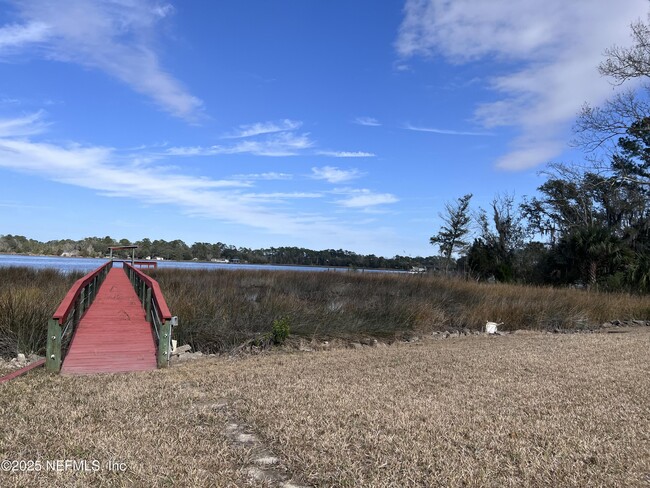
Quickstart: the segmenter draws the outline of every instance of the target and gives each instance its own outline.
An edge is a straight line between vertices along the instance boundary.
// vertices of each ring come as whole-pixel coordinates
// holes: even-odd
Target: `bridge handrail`
[[[168,367],[171,354],[171,334],[172,322],[177,320],[171,314],[159,285],[157,281],[144,273],[127,262],[123,262],[123,267],[145,309],[146,314],[146,318],[151,324],[155,333],[157,342],[157,363],[159,368]]]
[[[82,290],[96,278],[100,276],[102,272],[107,273],[110,269],[112,265],[112,261],[108,261],[75,282],[63,299],[53,315],[52,318],[59,321],[60,326],[64,324],[70,312],[74,307],[77,299],[80,295]]]
[[[123,265],[126,269],[130,269],[152,290],[152,298],[154,298],[159,308],[160,316],[161,320],[170,320],[172,317],[171,313],[165,300],[159,285],[157,281],[152,278],[130,264],[125,262]]]

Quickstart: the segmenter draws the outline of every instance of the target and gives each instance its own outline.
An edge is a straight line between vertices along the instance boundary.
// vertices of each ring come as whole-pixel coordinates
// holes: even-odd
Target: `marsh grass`
[[[650,319],[650,296],[497,284],[481,284],[432,276],[351,272],[309,272],[242,270],[195,270],[161,269],[150,272],[158,281],[173,314],[179,316],[180,326],[173,332],[180,343],[189,343],[196,350],[207,352],[226,351],[245,342],[271,333],[274,321],[288,319],[293,337],[356,340],[368,336],[390,342],[407,334],[465,327],[479,331],[486,321],[504,322],[503,330],[526,329],[585,328],[613,319]],[[45,345],[47,321],[80,273],[63,274],[55,270],[37,270],[26,268],[1,268],[0,273],[0,357],[15,357],[16,353],[42,353]]]
[[[173,314],[179,316],[180,325],[175,332],[178,340],[205,352],[216,352],[270,332],[274,320],[287,316],[291,323],[291,333],[297,336],[322,339],[339,338],[352,340],[368,336],[391,341],[407,333],[422,333],[453,328],[469,328],[477,331],[488,321],[503,322],[502,330],[529,329],[564,329],[587,328],[612,319],[650,319],[650,297],[618,293],[614,294],[590,292],[579,290],[499,284],[482,284],[427,275],[423,276],[351,272],[297,272],[245,270],[180,270],[160,269],[151,273],[159,282]]]
[[[74,273],[65,274],[51,269],[37,270],[25,267],[0,268],[0,357],[15,357],[18,352],[44,354],[47,331],[47,321],[52,315],[70,287],[82,274]]]

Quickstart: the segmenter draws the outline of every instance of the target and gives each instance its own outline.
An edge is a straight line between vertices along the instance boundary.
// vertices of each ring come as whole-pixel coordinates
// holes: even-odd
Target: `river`
[[[61,257],[49,256],[36,256],[15,254],[11,255],[5,254],[0,254],[0,267],[20,266],[38,269],[52,268],[64,272],[78,271],[87,272],[94,270],[106,261],[106,259],[94,258]],[[231,269],[297,271],[350,271],[352,268],[336,267],[329,267],[281,265],[241,264],[186,261],[156,261],[159,268],[204,269]],[[357,269],[361,272],[402,272],[396,270],[374,269]]]

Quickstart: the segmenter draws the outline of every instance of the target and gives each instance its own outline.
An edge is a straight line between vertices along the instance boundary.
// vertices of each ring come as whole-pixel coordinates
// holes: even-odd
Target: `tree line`
[[[220,260],[224,259],[259,264],[334,266],[365,268],[381,268],[407,270],[413,267],[424,267],[435,269],[439,267],[441,260],[438,256],[414,257],[396,255],[390,259],[372,254],[366,255],[340,249],[314,250],[298,247],[274,247],[259,249],[252,249],[245,247],[238,247],[220,242],[215,243],[199,242],[189,245],[181,240],[153,240],[146,238],[133,242],[127,239],[116,240],[110,237],[89,237],[79,240],[66,239],[43,242],[17,235],[1,235],[0,240],[0,253],[11,253],[59,256],[64,255],[84,257],[103,257],[107,255],[111,246],[125,246],[136,245],[135,254],[137,259],[161,257],[166,260],[183,261],[197,260],[202,261]],[[130,251],[116,251],[115,255],[123,258],[130,257]]]
[[[497,195],[487,209],[470,209],[471,193],[447,204],[441,216],[444,223],[429,243],[438,246],[448,272],[459,273],[479,279],[562,285],[573,284],[610,290],[650,291],[650,102],[650,85],[642,89],[620,93],[601,107],[584,106],[575,124],[576,144],[584,150],[584,162],[577,164],[551,163],[543,173],[547,179],[538,189],[538,195],[524,198],[517,203],[512,195]],[[618,85],[635,78],[650,79],[650,26],[640,21],[632,25],[633,46],[629,48],[614,47],[606,51],[606,58],[598,70]]]

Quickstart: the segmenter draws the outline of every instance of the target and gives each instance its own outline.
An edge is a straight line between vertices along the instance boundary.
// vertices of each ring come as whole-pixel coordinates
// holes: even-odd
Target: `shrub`
[[[272,337],[273,343],[278,345],[283,344],[289,335],[290,331],[290,322],[288,317],[282,317],[284,318],[274,320],[272,326]]]

